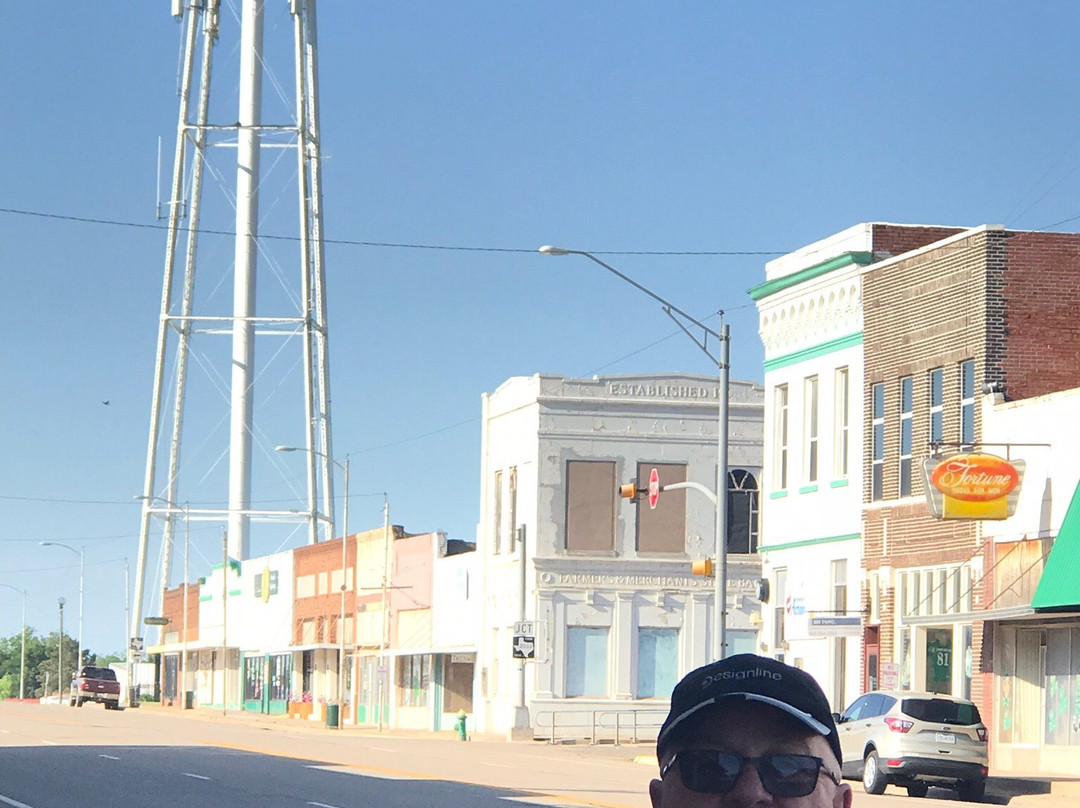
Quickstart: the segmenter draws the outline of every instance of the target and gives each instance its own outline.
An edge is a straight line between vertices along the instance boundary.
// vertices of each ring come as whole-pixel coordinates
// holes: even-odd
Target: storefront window
[[[1013,692],[1016,654],[1016,631],[1012,629],[1001,629],[997,635],[999,649],[996,654],[995,666],[998,670],[1000,691],[999,698],[999,706],[1000,717],[998,739],[1002,744],[1011,744],[1013,739],[1013,719],[1015,704]]]
[[[1059,745],[1080,745],[1080,629],[1061,628],[1047,630],[1045,692],[1045,743]]]
[[[960,694],[963,698],[970,699],[973,671],[972,629],[972,625],[962,625],[961,630],[960,658],[962,666],[960,680]]]
[[[910,690],[912,687],[912,672],[911,631],[908,627],[899,629],[900,653],[900,687],[904,690]]]

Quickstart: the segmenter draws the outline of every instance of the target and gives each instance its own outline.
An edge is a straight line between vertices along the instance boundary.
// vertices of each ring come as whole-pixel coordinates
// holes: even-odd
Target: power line
[[[338,239],[324,238],[323,243],[340,245],[400,249],[531,254],[536,252],[536,248],[517,248],[426,244],[402,242],[386,242],[349,239]],[[64,221],[159,231],[168,231],[168,225],[142,223],[0,207],[0,213]],[[634,250],[619,251],[607,250],[595,250],[593,254],[608,255],[678,256],[764,256],[783,255],[786,251],[713,250],[690,251]],[[180,232],[196,232],[207,235],[236,236],[234,231],[216,229],[177,227]],[[279,241],[298,242],[301,237],[269,234],[259,234],[258,239]]]

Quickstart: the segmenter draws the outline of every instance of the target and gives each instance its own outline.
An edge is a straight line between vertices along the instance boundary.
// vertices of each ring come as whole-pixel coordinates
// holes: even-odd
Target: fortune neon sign
[[[924,488],[931,515],[943,519],[980,519],[995,520],[1006,519],[1015,512],[1026,464],[1023,460],[1009,460],[984,453],[962,453],[943,458],[937,457],[928,458],[923,462]]]

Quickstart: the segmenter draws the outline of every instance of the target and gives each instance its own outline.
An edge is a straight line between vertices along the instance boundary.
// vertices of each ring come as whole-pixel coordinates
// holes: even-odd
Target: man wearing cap
[[[741,654],[706,665],[689,673],[673,689],[670,711],[661,729],[656,745],[661,777],[650,782],[652,808],[695,808],[702,806],[729,808],[776,805],[803,808],[851,808],[852,789],[840,779],[840,750],[838,734],[827,699],[815,679],[802,670],[753,654]]]

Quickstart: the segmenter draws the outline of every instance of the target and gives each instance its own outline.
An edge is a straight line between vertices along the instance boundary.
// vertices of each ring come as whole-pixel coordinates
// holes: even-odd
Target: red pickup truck
[[[120,686],[115,673],[112,669],[93,666],[83,666],[76,677],[72,678],[69,702],[69,706],[80,706],[87,701],[103,703],[106,709],[119,709]]]

